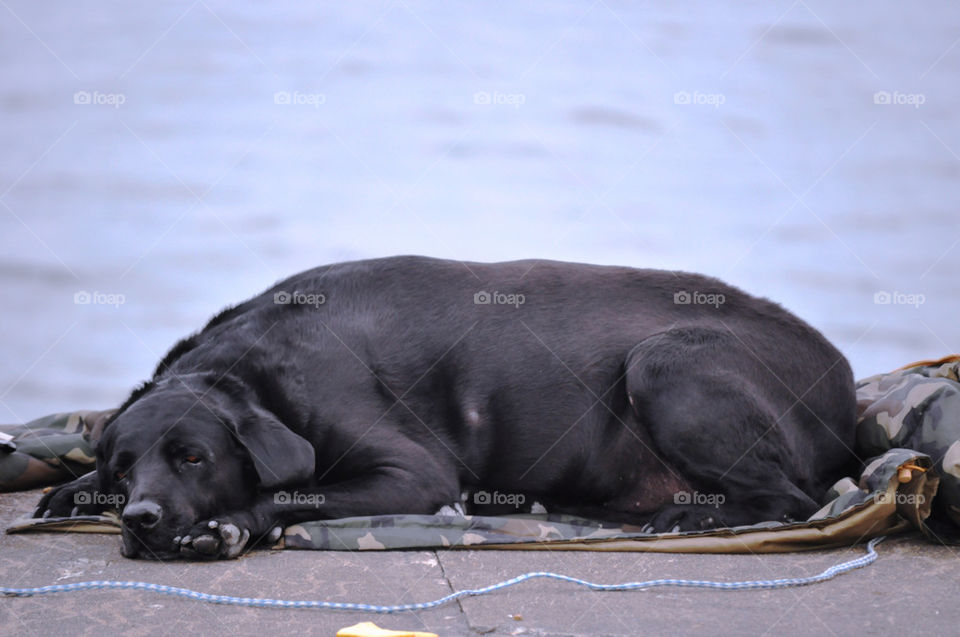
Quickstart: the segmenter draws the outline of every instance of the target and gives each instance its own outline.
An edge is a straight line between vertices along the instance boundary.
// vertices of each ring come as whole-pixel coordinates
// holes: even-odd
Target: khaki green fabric
[[[90,436],[102,426],[113,410],[101,411],[86,410],[42,417],[25,424],[0,426],[7,449],[15,447],[14,451],[0,449],[0,491],[23,490],[74,479],[92,470],[96,462],[90,443]]]
[[[940,480],[936,506],[955,524],[960,525],[960,357],[952,356],[947,358],[907,367],[897,371],[864,379],[857,384],[858,405],[860,414],[857,432],[857,450],[866,456],[874,456],[896,447],[910,448],[931,457]]]

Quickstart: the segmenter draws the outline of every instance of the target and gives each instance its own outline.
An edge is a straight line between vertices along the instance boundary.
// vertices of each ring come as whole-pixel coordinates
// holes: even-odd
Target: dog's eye
[[[122,471],[116,471],[114,474],[114,478],[118,481],[119,481],[123,480],[126,476],[126,472]]]
[[[192,455],[187,455],[183,457],[184,462],[191,464],[198,464],[201,462],[201,458],[199,456],[190,454]]]

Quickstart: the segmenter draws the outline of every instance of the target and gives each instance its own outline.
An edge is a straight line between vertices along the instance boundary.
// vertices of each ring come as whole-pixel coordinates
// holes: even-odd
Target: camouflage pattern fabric
[[[936,503],[937,511],[951,520],[953,524],[960,525],[960,357],[953,356],[944,359],[913,365],[888,374],[874,376],[860,381],[857,385],[858,407],[859,415],[857,433],[858,450],[868,456],[879,455],[894,447],[910,448],[932,457],[940,482]]]
[[[467,548],[471,549],[578,550],[742,553],[777,552],[845,546],[878,536],[917,528],[932,537],[930,513],[941,510],[952,525],[960,525],[960,357],[915,364],[892,373],[871,377],[858,383],[858,453],[870,459],[858,479],[840,479],[822,499],[824,506],[806,521],[792,523],[770,522],[728,529],[672,534],[649,534],[636,527],[548,513],[501,516],[469,516],[446,507],[436,515],[386,515],[306,522],[287,527],[276,548],[323,550],[369,550]],[[53,468],[68,466],[90,471],[94,461],[85,442],[111,412],[76,412],[34,421],[17,430],[0,426],[0,431],[13,432],[20,454],[24,443],[39,454],[33,459]],[[17,520],[7,531],[53,530],[119,532],[119,518],[110,514],[97,517]],[[0,490],[10,485],[36,484],[44,475],[36,472],[27,480],[30,468],[19,459],[7,466],[0,450]],[[58,480],[72,477],[61,470]]]
[[[86,410],[69,413],[54,414],[37,419],[25,424],[0,426],[0,491],[23,490],[56,483],[81,476],[94,468],[95,460],[90,443],[90,435],[102,426],[113,410],[101,411]]]
[[[606,523],[569,516],[548,514],[501,516],[497,517],[459,515],[451,511],[435,515],[388,515],[309,522],[287,527],[279,545],[284,548],[334,550],[380,550],[402,548],[524,549],[747,553],[788,551],[848,545],[874,537],[911,528],[911,523],[920,524],[929,512],[929,505],[936,491],[937,479],[926,471],[934,464],[929,457],[904,449],[893,449],[871,462],[857,485],[847,478],[842,486],[843,492],[830,493],[835,498],[806,522],[792,523],[771,522],[714,531],[662,534],[643,533],[641,527]],[[913,467],[909,481],[901,482],[903,466]]]

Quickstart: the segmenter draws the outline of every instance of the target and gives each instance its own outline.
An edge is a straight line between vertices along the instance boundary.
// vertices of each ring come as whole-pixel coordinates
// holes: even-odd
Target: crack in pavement
[[[481,631],[473,626],[462,604],[462,598],[457,598],[455,602],[467,628],[471,633],[478,634],[485,634],[491,631]],[[457,591],[447,574],[439,551],[435,550],[433,552],[436,560],[441,572],[441,577],[446,582],[451,594]]]

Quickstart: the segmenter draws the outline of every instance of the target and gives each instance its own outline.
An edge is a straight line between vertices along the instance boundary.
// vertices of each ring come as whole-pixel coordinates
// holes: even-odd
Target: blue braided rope
[[[555,579],[580,585],[597,591],[620,591],[664,587],[704,588],[723,590],[773,589],[803,586],[830,580],[843,573],[869,565],[877,560],[876,545],[885,538],[881,537],[868,542],[864,556],[832,566],[819,574],[809,577],[751,581],[729,582],[677,579],[661,579],[618,584],[599,584],[568,576],[550,572],[531,572],[482,588],[457,591],[434,601],[384,606],[380,605],[312,600],[297,601],[209,594],[188,589],[137,581],[89,581],[29,588],[14,588],[0,587],[0,593],[7,596],[27,596],[98,589],[141,590],[219,604],[255,607],[328,609],[389,613],[423,610],[437,607],[463,597],[482,595],[537,578]]]

